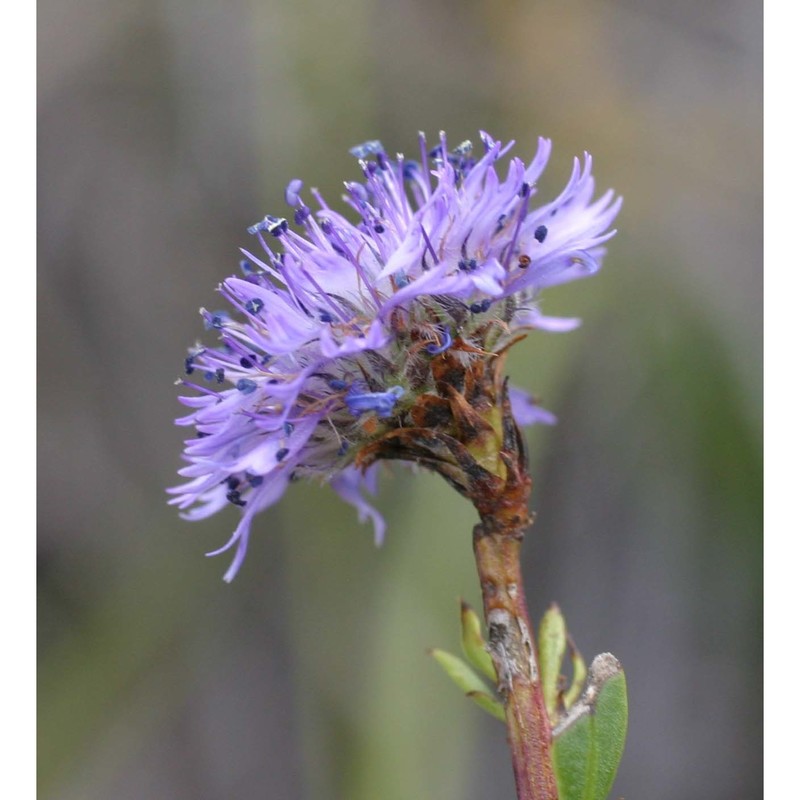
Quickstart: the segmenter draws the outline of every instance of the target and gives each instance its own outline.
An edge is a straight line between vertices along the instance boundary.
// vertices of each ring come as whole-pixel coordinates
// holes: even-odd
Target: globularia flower
[[[186,357],[183,384],[195,393],[180,399],[192,412],[176,422],[195,428],[196,437],[186,441],[182,474],[189,482],[170,490],[185,519],[202,519],[231,504],[241,508],[241,519],[228,543],[210,556],[235,547],[235,557],[224,578],[231,581],[244,559],[253,518],[280,498],[291,481],[311,477],[327,482],[373,524],[377,542],[384,537],[384,521],[361,494],[376,489],[376,458],[401,458],[439,469],[451,483],[464,490],[463,470],[472,474],[492,467],[463,465],[471,450],[455,409],[481,403],[476,381],[463,377],[474,365],[495,369],[506,349],[529,330],[570,331],[579,320],[544,316],[537,305],[541,289],[596,273],[621,202],[610,190],[595,201],[590,155],[575,163],[567,185],[555,200],[535,207],[536,183],[550,156],[551,142],[543,138],[530,165],[512,157],[505,178],[498,175],[497,162],[511,149],[482,132],[480,158],[467,141],[449,152],[444,134],[431,152],[420,134],[421,160],[390,159],[377,140],[353,148],[364,179],[345,183],[344,202],[355,212],[356,222],[331,208],[314,188],[315,211],[305,204],[301,181],[293,179],[284,193],[292,219],[268,216],[248,229],[260,245],[257,254],[243,249],[242,276],[227,278],[219,289],[232,311],[201,311],[207,330],[219,332],[219,346],[194,346]],[[552,423],[554,418],[520,390],[497,384],[497,402],[506,397],[518,424]],[[424,431],[440,431],[436,444]]]

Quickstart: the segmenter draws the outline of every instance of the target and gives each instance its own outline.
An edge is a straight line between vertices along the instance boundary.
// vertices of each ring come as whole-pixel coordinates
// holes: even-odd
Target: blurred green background
[[[540,133],[554,139],[555,152],[542,189],[545,197],[561,188],[574,154],[593,152],[599,188],[614,186],[626,199],[603,272],[594,279],[549,291],[545,311],[584,317],[584,327],[565,337],[537,334],[516,349],[509,368],[514,381],[537,391],[561,422],[530,434],[538,519],[524,549],[529,599],[536,618],[556,598],[584,655],[613,650],[627,669],[631,704],[630,736],[613,797],[721,800],[757,797],[761,787],[761,6],[745,0],[374,1],[176,0],[42,0],[39,4],[39,736],[40,796],[46,800],[197,798],[511,800],[515,794],[502,726],[464,701],[425,654],[428,646],[457,647],[457,596],[479,602],[469,539],[475,512],[437,477],[397,470],[383,478],[379,502],[391,526],[383,549],[329,489],[300,485],[257,523],[246,564],[232,587],[220,581],[228,561],[202,556],[225,541],[237,518],[233,509],[203,523],[183,523],[165,503],[164,486],[175,484],[181,444],[175,386],[186,348],[203,332],[197,308],[215,305],[215,286],[236,268],[247,225],[282,206],[283,186],[297,176],[335,199],[342,179],[358,177],[347,147],[371,137],[410,154],[419,129],[476,139],[479,128],[517,142],[517,155],[530,158]]]

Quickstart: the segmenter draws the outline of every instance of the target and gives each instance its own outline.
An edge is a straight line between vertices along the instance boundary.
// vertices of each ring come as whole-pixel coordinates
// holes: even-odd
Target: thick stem
[[[551,759],[551,730],[540,683],[532,628],[528,615],[520,567],[520,553],[524,530],[530,521],[526,504],[523,513],[483,514],[481,523],[474,527],[473,544],[483,598],[485,616],[489,635],[489,648],[498,676],[498,690],[505,704],[508,738],[519,800],[559,800]]]

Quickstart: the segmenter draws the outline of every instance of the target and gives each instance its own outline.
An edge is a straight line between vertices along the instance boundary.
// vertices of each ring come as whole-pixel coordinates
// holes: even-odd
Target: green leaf
[[[580,695],[587,677],[587,670],[585,662],[570,636],[568,640],[573,673],[573,679],[569,689],[565,693],[563,697],[563,702],[564,708],[568,711],[573,705]]]
[[[623,751],[627,725],[627,699],[625,675],[617,659],[609,653],[596,656],[589,670],[587,689],[555,730],[552,754],[560,800],[605,800],[610,792]]]
[[[505,722],[505,714],[502,704],[494,698],[491,691],[475,671],[460,658],[446,651],[438,649],[433,649],[428,652],[442,667],[447,675],[465,695],[475,702],[479,707],[501,720]]]
[[[559,681],[561,666],[567,647],[567,636],[565,620],[557,604],[552,603],[547,610],[541,620],[538,640],[539,654],[539,667],[542,689],[545,703],[551,723],[555,724],[558,718]]]
[[[497,681],[496,671],[492,660],[486,648],[486,643],[482,635],[480,618],[473,608],[461,600],[461,643],[464,654],[469,662],[477,669],[490,679],[495,685]]]

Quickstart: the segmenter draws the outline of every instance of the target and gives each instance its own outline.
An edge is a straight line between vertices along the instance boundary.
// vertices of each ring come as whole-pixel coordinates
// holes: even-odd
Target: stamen
[[[545,225],[541,225],[536,228],[534,233],[534,237],[539,243],[543,243],[548,233],[548,229]]]
[[[527,182],[523,182],[520,192],[522,201],[517,221],[512,240],[507,250],[503,265],[505,270],[508,270],[511,258],[516,247],[517,241],[522,224],[527,214],[531,193],[531,187]]]
[[[369,140],[353,147],[349,150],[350,154],[359,159],[365,159],[370,156],[377,155],[385,152],[382,144],[379,140]]]
[[[273,237],[278,238],[288,230],[288,221],[284,218],[279,218],[268,214],[263,220],[247,228],[248,233],[255,235],[259,233],[266,232],[270,233]]]
[[[296,207],[301,202],[300,200],[299,193],[304,185],[301,179],[294,179],[290,181],[285,190],[285,202],[291,207]]]
[[[438,265],[439,260],[424,226],[421,225],[420,227],[424,239],[433,259],[435,265]]]
[[[426,351],[432,355],[438,355],[446,351],[452,344],[452,338],[449,329],[443,329],[440,344],[436,345],[431,343],[426,346]]]
[[[254,392],[257,388],[257,384],[253,380],[245,378],[237,380],[236,388],[244,394],[250,394]]]
[[[246,506],[246,501],[242,500],[239,491],[235,490],[232,490],[226,493],[226,499],[233,504],[242,507]]]
[[[469,308],[471,312],[475,314],[484,313],[488,310],[491,305],[492,301],[488,299],[484,299],[484,300],[477,302],[471,304]]]
[[[206,330],[215,329],[222,329],[225,323],[231,321],[230,316],[224,311],[209,312],[204,309],[200,309],[205,319],[205,326]]]
[[[311,214],[310,208],[302,204],[295,212],[294,216],[294,220],[296,224],[300,225],[304,224]]]
[[[359,416],[364,412],[375,411],[379,418],[386,418],[392,416],[394,407],[398,399],[404,394],[405,390],[400,385],[389,388],[386,392],[366,392],[362,393],[350,392],[345,398],[348,409],[353,416]]]

